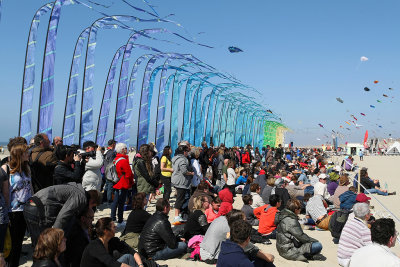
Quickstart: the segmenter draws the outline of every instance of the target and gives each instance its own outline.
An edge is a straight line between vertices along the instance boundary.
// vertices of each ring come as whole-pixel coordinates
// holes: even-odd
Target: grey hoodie
[[[184,175],[185,174],[189,171],[188,169],[189,163],[187,158],[182,154],[178,154],[172,158],[172,167],[174,171],[173,172],[171,178],[171,182],[174,187],[179,188],[186,189],[190,189],[191,181],[192,180],[192,176]]]

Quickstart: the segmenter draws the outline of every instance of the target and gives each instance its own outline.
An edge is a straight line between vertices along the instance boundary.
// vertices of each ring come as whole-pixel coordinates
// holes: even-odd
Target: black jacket
[[[70,182],[82,183],[82,180],[80,163],[81,162],[77,161],[74,163],[74,169],[72,169],[71,165],[66,163],[62,161],[59,161],[54,170],[53,178],[54,182],[55,185],[62,184],[66,184]]]
[[[376,184],[368,177],[361,177],[360,181],[363,186],[367,189],[371,189],[375,188]],[[364,188],[362,187],[360,187],[361,192],[364,193]]]
[[[178,243],[174,234],[173,233],[170,222],[168,220],[168,216],[162,212],[156,211],[150,218],[145,225],[139,239],[139,253],[147,257],[151,257],[158,251],[162,250],[167,246],[172,249],[177,249]]]
[[[205,235],[206,232],[209,226],[206,215],[200,210],[196,210],[192,212],[191,212],[186,223],[184,227],[184,236],[186,240],[188,240],[194,236],[197,235]]]
[[[73,225],[73,226],[68,236],[67,237],[66,249],[65,254],[65,266],[72,267],[79,267],[84,249],[86,248],[90,241],[90,237],[88,235],[77,222]]]
[[[119,240],[118,238],[114,237],[109,241],[108,246],[108,253],[101,240],[97,239],[90,242],[88,246],[85,249],[83,253],[80,266],[83,267],[120,267],[121,263],[116,260],[120,257],[125,254],[129,254],[133,255],[137,252],[128,246],[125,242]]]

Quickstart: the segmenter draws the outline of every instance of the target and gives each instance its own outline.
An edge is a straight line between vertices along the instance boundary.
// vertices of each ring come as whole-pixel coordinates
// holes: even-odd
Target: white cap
[[[323,173],[319,175],[318,178],[321,179],[326,179],[327,177],[327,175]]]

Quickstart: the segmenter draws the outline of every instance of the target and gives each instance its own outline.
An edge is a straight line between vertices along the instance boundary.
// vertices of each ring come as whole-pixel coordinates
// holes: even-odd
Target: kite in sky
[[[383,103],[379,100],[375,100],[379,103]]]
[[[371,108],[375,108],[375,106],[374,105],[370,105]]]
[[[367,87],[364,87],[364,91],[369,91],[371,90]]]
[[[388,97],[388,95],[384,94],[383,95],[384,97]]]
[[[365,116],[367,115],[363,113],[359,113],[363,116]]]
[[[363,56],[360,58],[360,61],[365,62],[363,61],[368,61],[369,59],[367,57]]]
[[[346,129],[350,131],[350,128],[346,128]]]
[[[393,90],[393,88],[389,88],[389,90]]]
[[[337,101],[341,103],[345,102],[340,98],[336,98]]]
[[[269,108],[266,112],[273,114],[272,113],[272,112]]]
[[[356,120],[357,122],[357,119],[354,115],[350,115]]]
[[[243,52],[243,50],[237,47],[232,46],[231,45],[228,49],[230,53],[234,53]]]
[[[376,80],[375,79],[374,84],[376,84],[380,81]]]
[[[321,124],[317,124],[322,128],[323,128],[325,127]]]

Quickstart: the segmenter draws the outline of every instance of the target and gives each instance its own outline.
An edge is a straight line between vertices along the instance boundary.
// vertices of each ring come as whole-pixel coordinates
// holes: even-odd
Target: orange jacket
[[[278,211],[277,207],[273,207],[268,204],[265,205],[257,208],[253,211],[255,216],[256,216],[259,221],[259,227],[258,232],[261,234],[265,234],[263,235],[269,234],[274,230],[276,229],[276,225],[274,224],[275,216]]]

